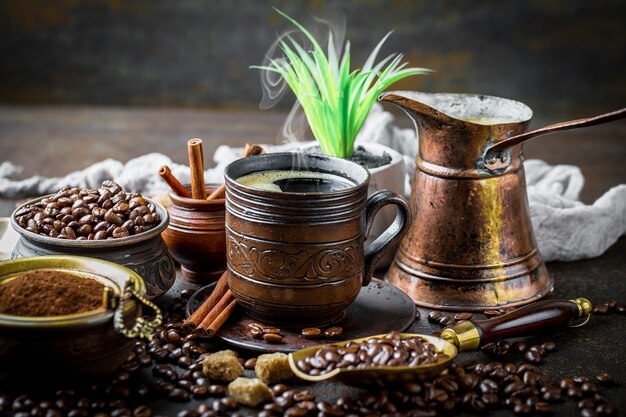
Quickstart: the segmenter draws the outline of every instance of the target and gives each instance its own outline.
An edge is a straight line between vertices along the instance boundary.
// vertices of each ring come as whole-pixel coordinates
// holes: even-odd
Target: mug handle
[[[366,214],[366,225],[365,240],[367,240],[374,219],[379,210],[383,207],[389,204],[395,204],[398,208],[394,221],[380,236],[366,247],[364,254],[364,265],[363,286],[369,285],[374,272],[377,265],[384,256],[402,239],[409,229],[411,218],[409,206],[405,199],[395,191],[385,189],[377,191],[370,196],[367,201]]]

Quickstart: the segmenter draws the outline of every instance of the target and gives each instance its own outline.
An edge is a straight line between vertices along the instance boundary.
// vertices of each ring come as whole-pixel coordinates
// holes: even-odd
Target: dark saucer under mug
[[[242,311],[229,319],[218,332],[215,337],[230,345],[244,349],[265,352],[291,352],[308,347],[385,333],[395,330],[401,332],[407,329],[413,322],[416,316],[416,307],[412,300],[404,293],[392,285],[378,279],[373,279],[369,286],[362,288],[356,299],[347,309],[343,318],[333,325],[343,328],[343,336],[338,339],[319,338],[311,340],[300,337],[300,330],[281,328],[281,333],[284,337],[282,343],[272,344],[258,339],[254,339],[248,330],[248,324],[256,322]],[[197,309],[208,297],[213,290],[215,282],[199,289],[188,301],[186,309],[187,316]]]

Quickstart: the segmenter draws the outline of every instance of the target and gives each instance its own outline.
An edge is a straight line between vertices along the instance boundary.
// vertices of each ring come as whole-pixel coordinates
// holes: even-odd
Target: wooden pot
[[[225,199],[204,200],[182,197],[170,192],[172,203],[167,209],[170,216],[170,223],[162,235],[168,249],[173,258],[181,264],[181,275],[188,281],[200,284],[205,284],[214,281],[220,277],[226,269],[225,218]],[[216,185],[207,185],[207,194],[209,194],[219,186]]]

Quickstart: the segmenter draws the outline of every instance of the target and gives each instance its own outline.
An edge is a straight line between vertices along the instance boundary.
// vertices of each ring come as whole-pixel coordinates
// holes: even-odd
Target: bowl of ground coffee
[[[150,337],[153,330],[161,321],[161,315],[157,307],[145,299],[145,285],[141,277],[130,269],[108,262],[91,258],[67,256],[41,256],[0,262],[0,372],[18,373],[31,366],[36,367],[40,375],[43,370],[53,374],[60,372],[64,374],[97,375],[112,372],[122,364],[132,350],[135,337]]]
[[[101,259],[123,265],[137,272],[145,281],[148,300],[164,294],[173,284],[175,279],[175,266],[160,235],[169,223],[169,215],[161,205],[139,194],[127,192],[114,182],[109,180],[103,182],[100,188],[64,188],[55,193],[26,202],[15,210],[10,219],[11,225],[21,237],[12,252],[11,258],[47,255],[78,255]]]

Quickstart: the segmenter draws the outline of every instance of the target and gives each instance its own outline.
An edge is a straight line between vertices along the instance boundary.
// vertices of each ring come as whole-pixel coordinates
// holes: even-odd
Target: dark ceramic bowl
[[[16,209],[11,216],[10,221],[12,226],[21,236],[11,255],[11,259],[34,256],[57,255],[71,255],[86,256],[112,262],[130,268],[141,276],[145,282],[146,288],[146,298],[153,299],[162,295],[173,285],[176,275],[174,264],[161,237],[161,233],[167,226],[169,222],[169,216],[166,210],[159,204],[151,200],[145,199],[154,205],[161,219],[160,223],[154,228],[142,233],[122,238],[107,240],[66,240],[40,235],[29,231],[19,226],[15,218],[15,213],[24,207],[50,196],[44,196],[27,202]]]
[[[188,281],[200,284],[206,284],[218,279],[226,269],[225,199],[204,200],[182,197],[173,193],[169,193],[172,203],[167,209],[171,220],[162,235],[167,247],[174,259],[181,264],[181,275]],[[208,194],[217,189],[218,185],[207,185],[206,189]],[[190,185],[185,188],[190,189]]]
[[[143,312],[140,300],[144,295],[146,288],[141,277],[129,269],[116,264],[92,258],[68,256],[44,256],[18,259],[0,262],[0,286],[7,281],[26,272],[38,269],[52,269],[89,277],[97,280],[112,290],[110,301],[106,307],[78,314],[48,317],[29,317],[0,314],[0,373],[16,371],[32,365],[37,368],[37,375],[44,377],[48,375],[102,375],[115,371],[126,359],[136,342],[123,334]],[[148,326],[143,329],[147,333],[159,322],[160,312],[157,321],[146,320]],[[145,313],[152,312],[145,308]]]

